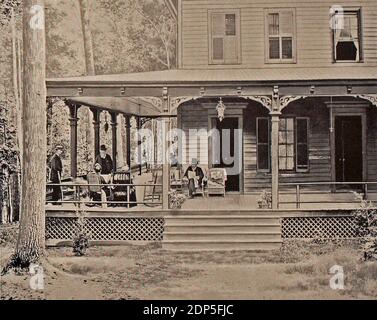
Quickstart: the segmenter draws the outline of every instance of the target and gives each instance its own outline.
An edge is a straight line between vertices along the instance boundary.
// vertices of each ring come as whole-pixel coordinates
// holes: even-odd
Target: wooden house
[[[177,69],[146,73],[58,79],[48,79],[47,84],[49,96],[64,97],[89,106],[127,113],[127,104],[115,103],[142,96],[167,126],[171,117],[177,117],[178,128],[183,130],[180,152],[180,161],[187,165],[195,156],[205,168],[224,167],[228,172],[226,187],[227,194],[243,196],[258,194],[263,190],[271,191],[273,212],[280,212],[279,218],[286,216],[285,227],[289,224],[293,235],[296,225],[302,234],[314,234],[310,227],[334,235],[350,228],[350,217],[336,206],[330,215],[321,197],[309,198],[305,215],[301,206],[304,191],[329,194],[329,202],[334,204],[348,201],[330,196],[338,190],[359,191],[365,198],[372,197],[377,185],[377,4],[374,0],[344,0],[337,2],[326,0],[172,0],[166,2],[177,23]],[[211,134],[204,135],[214,129],[242,133],[230,139],[229,148],[240,150],[237,154],[229,150],[216,149],[217,144]],[[169,166],[164,164],[163,184],[164,194],[164,210],[168,210]],[[294,209],[301,209],[293,214],[284,207],[282,194],[293,190],[294,197],[285,204],[294,204]],[[233,162],[215,159],[218,153],[231,155]],[[252,209],[246,207],[235,209],[239,214]],[[197,132],[197,141],[187,140],[193,133]],[[239,164],[239,171],[232,170],[235,163]],[[209,214],[207,207],[198,213]]]

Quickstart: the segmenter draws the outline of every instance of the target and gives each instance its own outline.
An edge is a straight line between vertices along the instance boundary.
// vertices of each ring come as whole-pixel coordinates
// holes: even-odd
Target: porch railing
[[[53,187],[60,187],[61,197],[60,195],[61,200],[57,201],[49,199],[46,200],[46,204],[73,204],[75,207],[83,204],[97,206],[119,206],[129,208],[132,206],[142,205],[155,207],[162,206],[162,184],[155,183],[135,184],[105,184],[65,183],[63,184],[47,184],[47,189],[53,189]],[[101,191],[98,192],[89,191],[93,188],[100,188],[102,189],[107,188],[110,194],[120,192],[125,194],[125,201],[119,201],[109,200],[103,201],[94,201],[90,195],[97,192],[97,197],[101,195]],[[137,193],[137,188],[144,188],[142,195],[143,201],[132,201],[131,196],[132,192]],[[47,198],[50,198],[52,194],[52,190],[49,190]],[[146,192],[147,187],[150,192]],[[124,190],[119,190],[120,187]],[[117,189],[117,191],[113,191]]]
[[[346,200],[348,199],[340,200],[326,200],[322,199],[316,200],[307,200],[303,201],[302,198],[304,188],[315,187],[324,187],[328,186],[330,194],[335,194],[341,191],[349,191],[354,192],[360,195],[364,200],[368,200],[370,186],[377,186],[377,183],[377,182],[307,182],[303,183],[279,183],[279,205],[295,205],[296,209],[300,209],[302,204],[355,204],[361,201],[355,196],[353,200]],[[292,188],[295,190],[295,201],[280,201],[284,188],[288,190]],[[309,190],[304,194],[315,194],[314,190]],[[317,190],[319,191],[323,191],[323,188]]]

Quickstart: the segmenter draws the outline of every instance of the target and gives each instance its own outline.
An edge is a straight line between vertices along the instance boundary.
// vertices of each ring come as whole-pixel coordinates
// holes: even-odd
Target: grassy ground
[[[131,245],[123,247],[91,247],[86,257],[74,257],[71,248],[48,249],[48,260],[51,264],[45,266],[45,289],[37,293],[29,288],[29,276],[11,273],[1,278],[0,289],[1,299],[361,299],[377,297],[377,263],[365,263],[360,260],[361,253],[356,242],[317,243],[313,242],[289,242],[284,244],[280,250],[269,252],[229,252],[175,253],[163,251],[159,244]],[[0,265],[4,265],[12,252],[14,243],[14,231],[10,230],[0,232]],[[343,266],[345,274],[345,290],[335,291],[330,288],[329,281],[332,276],[329,271],[333,265]]]

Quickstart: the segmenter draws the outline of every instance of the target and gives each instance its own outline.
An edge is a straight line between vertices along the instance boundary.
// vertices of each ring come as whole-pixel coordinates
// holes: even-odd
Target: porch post
[[[272,204],[272,209],[276,211],[279,207],[279,124],[281,112],[280,111],[280,99],[278,93],[279,92],[275,92],[272,98],[272,111],[270,112],[271,120],[271,182]]]
[[[112,136],[112,149],[113,167],[113,171],[116,172],[117,168],[117,113],[113,112],[111,112],[111,118]]]
[[[71,175],[73,178],[77,178],[77,130],[78,118],[77,116],[80,105],[76,104],[77,103],[68,102],[67,105],[69,106],[70,112],[70,141],[71,149],[70,147],[71,165]]]
[[[125,119],[126,135],[126,162],[129,167],[130,172],[131,170],[131,135],[130,137],[131,132],[130,119],[130,115],[125,115]]]
[[[141,147],[141,140],[140,142],[138,138],[138,144],[137,149],[138,147],[137,153],[138,151],[139,165],[139,175],[142,175],[142,164]],[[139,115],[137,118],[137,129],[138,135],[141,128],[141,119]]]
[[[101,110],[99,110],[95,108],[92,108],[90,109],[93,114],[93,118],[94,138],[94,159],[99,155],[100,143],[100,118]]]
[[[162,188],[163,196],[163,210],[168,210],[169,208],[169,199],[170,183],[170,179],[169,160],[167,156],[167,152],[169,147],[169,139],[168,135],[170,126],[170,117],[166,117],[162,119],[162,136],[163,134],[162,141],[162,158],[163,164],[162,162],[163,174],[163,184]]]

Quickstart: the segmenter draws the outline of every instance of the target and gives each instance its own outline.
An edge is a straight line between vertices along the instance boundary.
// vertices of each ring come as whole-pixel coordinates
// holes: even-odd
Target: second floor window
[[[361,60],[361,45],[360,41],[361,37],[360,32],[360,11],[359,10],[355,11],[350,11],[340,12],[335,14],[335,30],[333,31],[334,39],[334,60],[340,62],[357,62]]]
[[[235,64],[240,62],[240,50],[239,11],[232,11],[230,12],[209,12],[210,22],[210,63],[215,64]]]
[[[266,28],[267,32],[266,47],[267,62],[295,62],[295,17],[294,10],[290,9],[284,9],[276,11],[268,11],[266,18]]]

